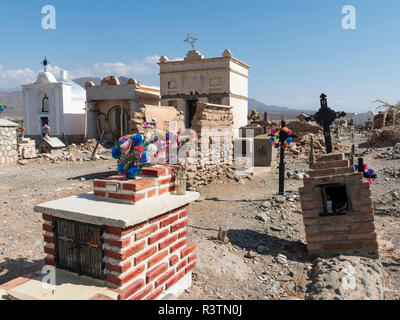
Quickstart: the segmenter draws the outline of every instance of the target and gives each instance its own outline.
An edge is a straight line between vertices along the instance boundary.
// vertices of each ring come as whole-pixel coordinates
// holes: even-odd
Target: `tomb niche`
[[[369,181],[363,181],[363,172],[355,172],[354,167],[350,165],[349,160],[345,160],[343,153],[320,156],[310,167],[309,178],[304,178],[304,187],[299,189],[309,255],[316,256],[331,256],[339,254],[344,254],[364,256],[375,258],[379,257],[377,238],[374,222],[373,207]]]

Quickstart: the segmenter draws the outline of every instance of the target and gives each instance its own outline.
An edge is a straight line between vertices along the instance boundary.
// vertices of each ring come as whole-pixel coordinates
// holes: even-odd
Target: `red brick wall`
[[[106,282],[111,287],[117,287],[121,299],[155,299],[179,280],[195,266],[195,253],[196,245],[188,243],[187,237],[188,211],[188,205],[163,214],[138,225],[125,229],[107,227],[105,237],[105,255],[107,259],[107,271]]]
[[[149,300],[157,298],[166,290],[170,288],[194,268],[196,264],[196,245],[188,242],[187,236],[188,212],[188,205],[186,205],[148,220],[137,225],[124,229],[107,226],[104,237],[106,264],[106,282],[108,286],[118,293],[118,299],[123,300],[129,299],[134,300],[144,299]],[[44,223],[43,225],[46,257],[44,262],[49,265],[55,265],[54,258],[54,236],[51,225],[52,216],[43,214]]]
[[[308,249],[309,253],[315,255],[332,255],[344,253],[363,255],[374,257],[378,256],[378,249],[374,223],[373,207],[369,182],[363,180],[363,173],[354,173],[354,168],[349,166],[349,161],[344,159],[344,154],[330,154],[318,158],[316,162],[311,165],[310,178],[304,178],[304,187],[299,189]],[[347,215],[319,216],[324,211],[322,201],[321,191],[319,186],[333,183],[342,183],[346,186],[350,208],[346,214]]]
[[[133,204],[145,199],[157,196],[175,191],[176,187],[175,183],[174,170],[172,167],[164,166],[159,166],[157,167],[149,167],[142,170],[143,174],[135,180],[129,180],[120,176],[113,176],[106,179],[97,179],[93,181],[94,189],[94,196],[97,197]],[[117,185],[117,191],[112,190],[110,189]]]

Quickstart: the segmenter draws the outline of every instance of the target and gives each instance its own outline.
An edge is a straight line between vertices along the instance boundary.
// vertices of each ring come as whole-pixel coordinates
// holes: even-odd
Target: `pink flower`
[[[291,129],[287,129],[286,133],[288,134],[292,134],[292,130]]]
[[[125,142],[120,145],[120,147],[123,151],[124,149],[125,154],[127,154],[129,152],[132,145],[132,141],[131,139],[127,139]]]
[[[278,131],[274,128],[272,128],[270,132],[270,134],[275,135],[277,132]]]

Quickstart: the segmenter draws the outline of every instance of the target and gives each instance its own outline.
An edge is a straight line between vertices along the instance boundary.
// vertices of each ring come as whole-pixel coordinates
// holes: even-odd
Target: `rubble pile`
[[[325,260],[326,259],[317,258],[314,263],[314,267],[312,271],[312,284],[306,296],[306,300],[384,300],[384,286],[385,284],[383,266],[379,260],[355,256],[348,256],[340,255],[340,256]]]
[[[393,146],[397,144],[395,143],[400,143],[400,132],[394,127],[388,127],[384,129],[374,130],[373,129],[372,134],[369,140],[369,146],[372,147],[382,147]]]
[[[96,139],[89,139],[86,143],[78,144],[80,145],[72,144],[60,150],[54,150],[49,153],[36,153],[35,149],[35,157],[33,157],[33,152],[30,148],[29,150],[31,154],[29,157],[26,148],[27,150],[27,145],[22,145],[26,149],[21,149],[21,155],[23,151],[23,155],[18,162],[21,165],[25,165],[29,162],[24,159],[31,159],[36,158],[39,162],[43,161],[47,161],[52,163],[63,162],[75,162],[92,161],[91,157],[94,149],[97,143]],[[99,144],[95,155],[93,160],[111,160],[111,154],[110,150]]]
[[[388,160],[393,160],[400,159],[400,143],[396,143],[396,144],[394,148],[390,148],[383,152],[377,155],[377,158]]]
[[[317,134],[308,133],[303,135],[299,135],[299,138],[295,138],[294,141],[295,143],[289,145],[287,150],[289,151],[288,154],[293,156],[297,159],[307,159],[310,152],[310,147],[311,135],[313,139],[313,151],[314,155],[322,154],[325,153],[325,142],[323,134],[321,132]],[[339,150],[339,146],[337,141],[332,137],[332,144],[333,150]]]
[[[300,137],[304,137],[303,136],[311,133],[314,134],[319,134],[323,132],[322,128],[319,126],[315,124],[305,122],[295,121],[290,121],[286,126],[293,131],[293,133]]]

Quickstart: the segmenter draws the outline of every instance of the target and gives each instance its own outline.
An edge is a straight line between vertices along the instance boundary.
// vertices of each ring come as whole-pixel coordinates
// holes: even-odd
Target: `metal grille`
[[[104,280],[104,270],[105,266],[104,259],[103,240],[104,229],[103,227],[57,218],[53,218],[53,228],[55,236],[55,259],[57,267],[63,269],[80,274],[90,276],[94,278]]]

